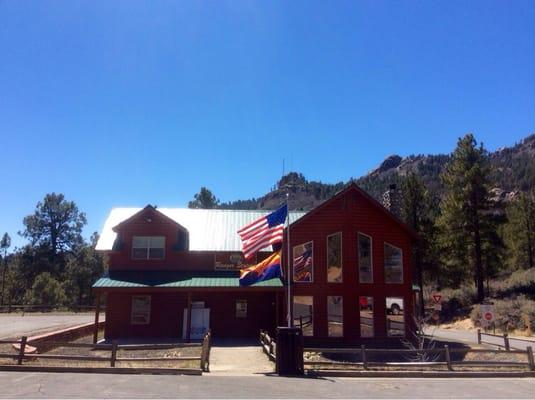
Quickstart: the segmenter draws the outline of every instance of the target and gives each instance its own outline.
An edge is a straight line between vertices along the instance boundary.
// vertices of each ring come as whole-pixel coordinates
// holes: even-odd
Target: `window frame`
[[[131,306],[130,325],[150,325],[151,321],[151,317],[152,301],[151,295],[132,295],[131,298]],[[135,312],[134,307],[134,299],[137,298],[148,298],[148,312],[146,316],[146,322],[142,322],[134,320],[134,316]]]
[[[358,279],[358,283],[361,284],[373,284],[374,282],[374,275],[373,252],[373,238],[372,236],[359,231],[357,231],[357,247]],[[370,260],[371,276],[371,280],[372,281],[366,282],[361,281],[360,266],[360,249],[359,236],[363,236],[369,238],[370,242]]]
[[[385,296],[385,323],[386,337],[393,338],[403,338],[407,336],[407,320],[405,311],[406,307],[405,301],[405,297],[401,295],[397,296]],[[389,317],[393,317],[393,314],[388,314],[388,307],[387,309],[388,299],[400,299],[403,305],[402,311],[403,321],[403,330],[402,334],[389,334],[389,328],[388,330],[389,322]]]
[[[384,279],[383,279],[385,284],[403,284],[404,282],[404,268],[403,253],[403,249],[388,242],[384,241],[383,250],[383,269]],[[401,281],[399,282],[387,282],[386,279],[386,253],[385,249],[386,245],[399,250],[400,251],[401,269]]]
[[[146,261],[151,260],[164,260],[166,256],[166,236],[162,235],[133,235],[131,241],[131,260],[144,260]],[[162,257],[154,258],[150,258],[151,242],[152,238],[163,238],[163,253]],[[147,238],[148,240],[145,257],[144,258],[136,257],[134,255],[134,249],[143,249],[143,247],[134,247],[134,242],[135,238]],[[159,249],[159,247],[154,247],[154,249]]]
[[[300,244],[298,244],[292,247],[292,282],[294,283],[303,284],[307,284],[314,283],[314,262],[315,264],[314,257],[314,240],[309,240],[311,241],[304,242]],[[312,260],[311,273],[311,280],[309,281],[299,281],[295,280],[295,267],[294,262],[295,258],[294,255],[294,251],[295,247],[304,246],[310,243],[311,244],[311,248],[312,252],[311,256]]]
[[[304,337],[313,337],[315,336],[314,332],[315,326],[315,296],[311,295],[299,295],[293,296],[292,294],[292,319],[295,326],[295,298],[310,298],[311,300],[311,321],[312,329],[310,329],[311,334],[307,334],[304,332],[308,332],[308,330],[302,329],[302,333]]]
[[[375,332],[375,297],[370,295],[359,295],[358,298],[359,320],[359,337],[362,338],[374,338],[376,337]],[[361,308],[361,298],[363,297],[367,299],[371,299],[371,335],[369,336],[363,336],[362,331],[362,316],[361,314],[363,310]]]
[[[342,231],[338,231],[333,233],[326,236],[326,279],[327,283],[343,283],[343,233]],[[334,236],[336,235],[340,235],[340,280],[338,281],[329,281],[329,237]]]
[[[327,336],[330,337],[334,338],[339,337],[337,338],[342,338],[345,336],[344,327],[344,296],[342,295],[327,295]],[[329,328],[330,328],[330,323],[331,321],[329,317],[329,298],[333,298],[338,296],[341,300],[341,335],[332,335]]]

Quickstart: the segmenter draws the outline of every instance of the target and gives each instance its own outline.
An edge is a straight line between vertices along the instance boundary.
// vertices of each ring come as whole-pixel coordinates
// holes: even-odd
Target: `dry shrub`
[[[499,329],[505,332],[513,330],[531,330],[535,329],[535,301],[527,299],[524,295],[522,295],[515,298],[494,301],[495,326]],[[479,324],[481,317],[479,306],[476,305],[473,309],[470,316],[475,325]]]

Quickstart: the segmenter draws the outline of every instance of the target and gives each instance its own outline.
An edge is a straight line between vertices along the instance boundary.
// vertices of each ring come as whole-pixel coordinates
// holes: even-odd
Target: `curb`
[[[203,372],[199,369],[181,369],[159,368],[125,368],[97,367],[93,368],[87,367],[61,367],[27,366],[4,365],[0,367],[0,371],[37,372],[73,373],[90,373],[113,374],[135,374],[158,375],[192,375],[201,376]]]
[[[369,377],[402,378],[504,378],[535,377],[535,371],[498,372],[498,371],[493,372],[445,371],[441,372],[437,371],[402,371],[398,372],[390,371],[334,371],[320,370],[314,371],[308,370],[306,372],[306,376],[317,377],[329,376],[334,377]]]

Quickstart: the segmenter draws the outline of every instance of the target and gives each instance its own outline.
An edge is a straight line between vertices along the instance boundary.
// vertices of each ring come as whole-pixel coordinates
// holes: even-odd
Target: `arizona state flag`
[[[276,278],[281,276],[281,251],[276,252],[266,259],[257,264],[240,271],[240,277],[239,282],[241,286],[248,286],[258,282],[271,279]]]

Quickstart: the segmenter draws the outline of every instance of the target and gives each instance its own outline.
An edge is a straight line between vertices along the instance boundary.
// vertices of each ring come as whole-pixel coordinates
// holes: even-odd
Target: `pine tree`
[[[509,204],[506,211],[508,220],[504,228],[504,236],[509,253],[510,266],[514,268],[534,268],[535,259],[535,196],[532,194],[520,193],[517,199]]]
[[[442,175],[446,191],[441,202],[441,215],[438,222],[441,230],[441,243],[443,250],[444,262],[447,266],[450,278],[458,284],[470,274],[465,266],[472,266],[472,275],[477,291],[477,299],[481,302],[484,298],[484,281],[485,277],[484,262],[484,243],[490,243],[489,234],[493,230],[492,217],[490,213],[488,173],[489,169],[488,154],[482,144],[478,146],[473,134],[468,134],[464,137],[459,139],[451,160]]]
[[[195,194],[193,200],[188,203],[188,208],[201,209],[213,209],[219,207],[220,202],[210,190],[205,187],[201,187],[199,193]]]

